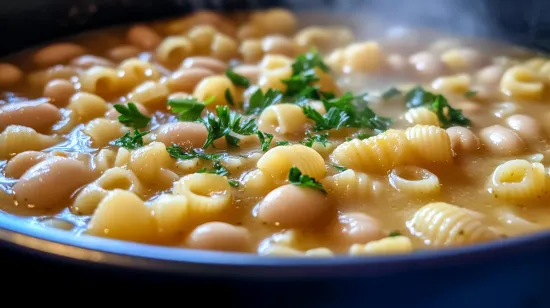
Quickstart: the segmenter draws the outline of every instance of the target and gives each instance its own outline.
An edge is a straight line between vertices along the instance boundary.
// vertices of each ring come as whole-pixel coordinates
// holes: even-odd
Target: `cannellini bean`
[[[268,223],[283,227],[305,227],[313,224],[318,221],[321,216],[328,210],[329,204],[325,194],[318,190],[310,188],[305,188],[290,184],[275,189],[268,194],[260,204],[257,213],[259,219]]]
[[[42,152],[36,151],[26,151],[18,154],[9,160],[4,171],[6,177],[15,178],[19,178],[28,170],[35,165],[44,160],[48,157],[48,154]]]
[[[3,87],[10,86],[20,81],[23,77],[23,73],[19,68],[14,65],[7,63],[0,63],[0,87]]]
[[[175,144],[185,148],[198,148],[202,147],[206,140],[208,135],[207,131],[204,125],[192,122],[177,122],[163,125],[157,130],[156,136],[156,140],[161,142],[168,146]],[[226,146],[224,137],[213,143],[218,148],[223,148]]]
[[[448,135],[451,141],[451,146],[453,151],[458,154],[459,153],[471,152],[476,150],[480,148],[480,140],[470,129],[463,127],[455,126],[457,127],[451,127],[446,130]]]
[[[74,59],[71,61],[71,65],[85,69],[92,68],[90,67],[96,66],[109,67],[113,67],[114,63],[104,58],[92,55],[84,55]]]
[[[119,62],[133,57],[137,57],[139,55],[140,51],[137,47],[130,45],[122,45],[112,49],[107,52],[107,57],[114,61]]]
[[[72,43],[57,43],[45,47],[36,52],[33,57],[33,62],[38,66],[42,67],[46,67],[58,64],[62,64],[67,62],[85,53],[86,51],[82,46]]]
[[[62,157],[51,157],[39,163],[27,170],[13,188],[16,200],[18,203],[38,208],[52,208],[59,209],[68,204],[71,196],[77,189],[93,180],[93,173],[81,162],[73,159]]]
[[[380,239],[384,237],[380,224],[376,219],[363,213],[357,212],[353,213],[346,213],[338,216],[338,222],[335,228],[335,235],[338,240],[349,245],[359,243],[364,244],[374,240]]]
[[[508,128],[504,127],[500,125],[493,125],[485,128],[480,131],[479,136],[482,142],[487,149],[491,152],[496,154],[507,155],[517,155],[522,153],[525,151],[526,147],[524,140],[517,134],[512,130]]]
[[[538,142],[547,140],[547,135],[544,129],[540,123],[532,117],[525,115],[519,114],[509,116],[506,120],[507,125],[516,132],[519,136],[525,140],[529,140],[534,142]]]
[[[46,128],[52,125],[56,122],[60,120],[62,116],[60,110],[55,106],[49,103],[49,99],[42,98],[31,101],[6,104],[0,107],[0,131],[1,131],[10,125],[20,125],[32,128],[38,130]]]
[[[51,103],[59,107],[64,107],[68,104],[71,97],[76,91],[73,83],[67,80],[61,79],[54,79],[47,83],[44,88],[43,95],[51,99]]]
[[[151,50],[155,48],[160,44],[162,40],[160,36],[151,28],[147,26],[143,25],[135,25],[128,30],[127,37],[128,41],[133,45],[144,50]]]
[[[200,67],[183,69],[175,71],[167,80],[167,85],[171,91],[192,92],[198,83],[205,78],[214,75],[212,71],[208,69]]]
[[[267,54],[278,54],[287,56],[292,57],[296,54],[296,47],[293,42],[289,39],[283,36],[277,35],[272,36],[268,36],[262,39],[262,50]]]
[[[212,250],[227,251],[249,251],[251,238],[250,233],[246,228],[234,226],[223,222],[210,222],[199,226],[191,232],[186,241],[187,246],[194,249]]]
[[[215,58],[209,57],[199,56],[195,56],[197,57],[192,57],[186,58],[183,62],[181,66],[182,69],[191,68],[200,68],[207,69],[217,74],[223,73],[229,67],[224,62]]]

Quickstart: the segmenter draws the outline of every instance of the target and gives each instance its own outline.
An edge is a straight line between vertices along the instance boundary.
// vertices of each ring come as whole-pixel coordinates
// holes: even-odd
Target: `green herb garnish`
[[[233,97],[229,89],[226,89],[224,94],[225,98],[229,105],[234,106],[235,104]]]
[[[406,107],[409,108],[421,107],[422,106],[431,104],[434,100],[436,95],[432,93],[424,90],[421,86],[418,86],[407,92],[406,97]]]
[[[226,155],[221,153],[214,154],[210,154],[206,153],[201,150],[197,149],[190,149],[189,152],[175,144],[166,148],[166,149],[170,156],[177,159],[181,159],[185,160],[197,158],[201,159],[210,160],[214,161],[220,159]]]
[[[381,95],[382,99],[387,100],[388,100],[396,96],[399,96],[401,93],[401,91],[394,87],[391,88],[387,90]]]
[[[264,133],[258,130],[256,133],[257,133],[259,139],[261,144],[261,148],[263,152],[266,152],[269,148],[272,141],[274,137],[273,135],[268,133]]]
[[[145,115],[140,112],[135,104],[130,101],[127,106],[120,104],[116,104],[112,107],[121,114],[120,115],[117,120],[122,124],[128,127],[132,127],[137,129],[144,128],[149,124],[151,118]]]
[[[239,74],[238,74],[231,69],[229,69],[225,71],[225,75],[229,78],[234,85],[241,86],[246,88],[250,86],[250,80],[245,77]]]
[[[303,175],[301,171],[296,167],[292,167],[289,172],[289,176],[288,178],[290,183],[301,187],[304,187],[316,189],[326,194],[327,192],[324,188],[321,183],[318,182],[313,178],[307,175]]]
[[[288,141],[277,141],[276,144],[276,146],[286,146],[292,144]]]
[[[236,180],[228,179],[228,182],[230,186],[235,187],[237,187],[241,184]]]
[[[464,94],[464,95],[466,98],[470,98],[476,96],[478,92],[474,90],[468,90],[470,91],[466,91]]]
[[[169,99],[167,103],[171,108],[172,111],[177,114],[177,118],[181,121],[195,121],[201,117],[201,114],[207,104],[211,103],[215,98],[211,97],[203,103],[194,98],[183,98]]]
[[[400,231],[396,230],[391,232],[388,235],[388,237],[395,237],[400,236],[403,234]]]
[[[326,113],[322,115],[320,113],[310,106],[304,106],[303,109],[304,114],[315,122],[315,131],[321,131],[334,129],[338,129],[346,126],[350,118],[348,114],[344,111],[332,108]]]
[[[322,57],[316,50],[312,49],[310,52],[297,56],[292,65],[292,76],[289,78],[281,81],[287,85],[287,88],[285,95],[288,97],[294,97],[298,99],[304,98],[320,99],[320,90],[316,87],[312,87],[312,84],[320,80],[315,71],[315,68],[319,68],[321,71],[328,72],[329,68],[323,61]]]
[[[113,141],[112,144],[118,146],[123,147],[127,149],[136,149],[144,146],[143,137],[144,136],[150,133],[149,131],[139,132],[139,130],[134,128],[133,135],[131,135],[131,132],[128,132],[120,138]]]
[[[229,171],[220,163],[216,161],[213,164],[213,169],[202,168],[196,172],[199,173],[207,173],[216,174],[221,176],[225,176],[229,175]]]
[[[341,166],[333,164],[332,163],[332,167],[341,172],[343,172],[347,170],[348,170],[348,168]]]
[[[297,56],[293,64],[292,63],[293,76],[309,70],[313,69],[317,67],[325,72],[329,72],[329,67],[324,63],[321,55],[314,49],[313,49],[308,52],[304,54]]]
[[[311,147],[312,147],[315,142],[317,142],[321,143],[323,147],[326,147],[329,142],[328,137],[328,133],[323,133],[321,134],[312,136],[308,134],[307,138],[303,141],[301,143],[306,146]]]
[[[230,134],[245,135],[253,135],[256,131],[256,123],[253,118],[243,119],[241,115],[235,112],[230,110],[228,106],[217,106],[216,111],[217,117],[214,113],[208,112],[205,119],[199,119],[206,127],[208,134],[207,139],[203,146],[204,150],[216,140],[225,137],[229,145],[238,146],[239,138]]]
[[[274,105],[281,102],[283,98],[283,94],[278,90],[272,89],[268,89],[265,94],[259,89],[253,93],[249,100],[248,108],[244,111],[246,115],[259,115],[264,110],[270,106]]]

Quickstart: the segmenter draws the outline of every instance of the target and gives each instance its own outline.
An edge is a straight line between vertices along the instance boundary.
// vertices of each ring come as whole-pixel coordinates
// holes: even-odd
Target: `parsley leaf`
[[[231,69],[229,69],[225,71],[225,75],[229,78],[234,85],[241,86],[246,88],[250,86],[250,80],[245,77],[239,74],[238,74]]]
[[[303,141],[301,143],[306,146],[311,147],[312,147],[315,142],[318,142],[322,144],[324,148],[325,147],[326,147],[329,142],[328,137],[328,133],[322,133],[324,134],[316,135],[312,136],[308,134],[307,138]]]
[[[227,101],[229,105],[234,106],[235,104],[233,97],[228,87],[225,91],[224,95],[226,100]]]
[[[276,144],[276,146],[285,146],[290,145],[290,142],[288,141],[277,141]]]
[[[290,97],[297,96],[297,97],[312,96],[312,94],[317,92],[317,88],[312,88],[311,84],[320,80],[316,73],[314,69],[310,69],[291,76],[290,78],[281,80],[287,87],[285,95]]]
[[[256,90],[250,98],[249,102],[248,107],[245,111],[245,115],[258,115],[265,109],[270,106],[281,102],[283,98],[283,94],[278,90],[272,89],[268,89],[264,95],[261,89]]]
[[[206,119],[200,118],[199,121],[203,123],[207,129],[208,135],[203,147],[204,150],[215,141],[220,138],[225,137],[229,145],[237,146],[240,139],[230,134],[232,133],[240,135],[251,135],[255,133],[257,129],[255,119],[250,118],[243,120],[241,115],[235,112],[230,110],[228,106],[216,106],[216,115],[210,112],[207,113]]]
[[[151,118],[145,115],[140,112],[135,104],[130,102],[125,106],[121,104],[116,104],[113,106],[120,114],[118,121],[124,125],[128,127],[132,127],[137,129],[144,128],[149,124]]]
[[[185,160],[197,158],[208,160],[217,160],[225,156],[224,154],[209,154],[197,149],[190,149],[189,152],[175,144],[166,148],[166,149],[170,156],[177,159],[181,159]]]
[[[434,100],[436,95],[432,93],[424,90],[421,86],[417,86],[409,91],[406,95],[406,107],[408,108],[412,108],[419,107],[424,105],[431,104]]]
[[[166,103],[170,106],[172,111],[177,114],[178,119],[181,121],[195,121],[200,118],[202,112],[206,106],[208,104],[214,100],[214,97],[210,97],[208,100],[203,103],[194,98],[181,98],[171,99]]]
[[[196,172],[199,173],[207,173],[216,174],[221,176],[225,176],[229,175],[229,171],[220,163],[216,161],[213,164],[213,169],[202,168]]]
[[[388,237],[395,237],[400,236],[402,235],[400,231],[396,230],[391,232],[388,235]]]
[[[318,182],[313,178],[307,175],[303,175],[301,171],[297,168],[293,166],[290,170],[288,179],[290,183],[301,187],[305,187],[310,188],[317,189],[326,194],[327,192],[324,188],[321,183]]]
[[[360,133],[348,138],[347,136],[346,141],[349,141],[353,139],[357,139],[362,140],[372,137],[374,135],[367,133]]]
[[[332,163],[332,167],[341,172],[348,170],[346,167],[341,166],[333,164]]]
[[[470,91],[466,91],[464,94],[465,97],[467,98],[471,98],[477,95],[477,91],[473,90],[468,90]]]
[[[118,146],[123,147],[127,149],[136,149],[144,146],[143,137],[144,136],[150,133],[149,131],[139,132],[139,130],[134,128],[133,135],[132,137],[131,132],[128,132],[120,138],[113,141],[112,144]]]
[[[392,98],[401,94],[401,91],[394,87],[391,88],[387,90],[381,95],[382,99],[387,100],[391,99]]]
[[[445,97],[441,95],[437,95],[435,98],[433,103],[430,108],[437,114],[439,120],[442,124],[444,128],[446,128],[457,125],[460,126],[469,126],[471,123],[471,121],[463,115],[462,110],[452,108],[449,104]]]
[[[309,70],[313,69],[317,67],[325,72],[329,72],[329,67],[324,63],[321,55],[314,49],[313,49],[308,52],[300,55],[296,57],[295,61],[292,65],[293,75],[296,75]]]
[[[263,152],[266,152],[269,148],[272,141],[274,137],[273,135],[268,133],[264,133],[258,130],[256,133],[257,133],[259,139],[261,144],[261,148]]]
[[[348,114],[344,111],[340,110],[336,108],[331,108],[326,114],[322,115],[309,105],[302,107],[304,114],[315,122],[315,131],[321,131],[325,130],[338,129],[346,126],[350,118]]]
[[[238,187],[240,184],[237,180],[229,179],[228,182],[230,186],[234,187]]]

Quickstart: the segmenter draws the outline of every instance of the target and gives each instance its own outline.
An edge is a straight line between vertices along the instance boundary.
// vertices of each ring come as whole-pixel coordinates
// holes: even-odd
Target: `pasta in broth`
[[[179,19],[88,34],[69,42],[56,43],[0,63],[0,86],[4,92],[0,107],[0,205],[4,213],[14,214],[45,228],[58,228],[79,236],[96,236],[153,244],[212,250],[257,253],[261,255],[328,257],[339,254],[364,255],[408,253],[418,249],[429,249],[494,241],[550,227],[547,126],[550,110],[547,106],[550,62],[546,57],[514,58],[487,52],[459,41],[437,40],[414,49],[397,48],[388,41],[357,40],[347,28],[311,26],[298,30],[296,16],[282,8],[253,12],[240,19],[211,12],[200,12]],[[406,77],[405,81],[390,82],[392,76]]]

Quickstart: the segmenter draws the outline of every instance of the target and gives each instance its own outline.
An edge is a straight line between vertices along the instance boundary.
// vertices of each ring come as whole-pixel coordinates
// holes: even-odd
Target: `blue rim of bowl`
[[[179,247],[169,247],[135,243],[90,236],[75,236],[69,232],[32,225],[10,215],[0,215],[0,244],[5,247],[59,261],[91,264],[161,273],[222,277],[261,278],[293,277],[297,278],[320,277],[338,277],[387,275],[398,272],[466,265],[470,263],[479,263],[488,260],[497,260],[517,256],[532,255],[550,247],[550,230],[530,235],[517,237],[481,244],[437,250],[425,250],[403,255],[358,257],[346,256],[338,256],[330,258],[294,257],[268,257],[251,254],[205,251],[187,249]]]

